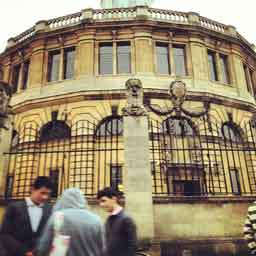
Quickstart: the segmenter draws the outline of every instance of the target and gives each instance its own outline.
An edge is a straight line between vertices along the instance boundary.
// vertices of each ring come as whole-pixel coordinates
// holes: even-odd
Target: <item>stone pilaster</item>
[[[128,102],[127,106],[124,110],[124,155],[125,161],[124,182],[126,201],[126,208],[129,213],[134,219],[138,228],[138,234],[140,239],[147,239],[151,240],[154,236],[154,223],[152,197],[152,180],[150,166],[149,138],[148,123],[148,118],[143,106],[143,93],[140,81],[136,79],[130,79],[126,85],[128,93]]]

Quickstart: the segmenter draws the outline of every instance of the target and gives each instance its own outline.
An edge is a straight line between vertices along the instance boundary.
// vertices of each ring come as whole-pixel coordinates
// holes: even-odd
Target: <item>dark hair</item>
[[[44,176],[40,176],[36,178],[32,186],[34,190],[35,188],[36,190],[44,187],[51,190],[53,189],[53,185],[49,177]]]
[[[105,196],[106,197],[110,198],[115,197],[119,198],[121,195],[121,193],[113,188],[109,187],[107,187],[101,190],[97,193],[97,199],[99,199]]]

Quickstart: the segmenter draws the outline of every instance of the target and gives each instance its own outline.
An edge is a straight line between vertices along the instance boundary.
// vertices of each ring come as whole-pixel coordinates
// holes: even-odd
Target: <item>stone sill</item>
[[[212,204],[221,203],[251,203],[255,201],[256,200],[256,196],[221,196],[201,197],[200,196],[194,197],[178,197],[170,196],[168,197],[153,197],[153,203],[156,204],[161,204],[178,203],[182,203],[199,204],[203,204],[208,203],[206,204],[214,203]]]

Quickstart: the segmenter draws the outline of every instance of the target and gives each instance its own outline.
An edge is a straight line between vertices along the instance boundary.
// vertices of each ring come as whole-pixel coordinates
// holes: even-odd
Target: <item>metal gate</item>
[[[116,186],[117,189],[122,190],[123,147],[123,131],[122,118],[119,116],[111,116],[104,119],[99,123],[86,120],[79,120],[69,125],[63,121],[54,120],[41,127],[34,121],[23,123],[22,127],[19,127],[18,131],[14,131],[11,150],[8,154],[10,159],[9,162],[6,191],[6,197],[13,198],[23,198],[30,193],[31,184],[36,177],[41,175],[50,177],[54,185],[53,196],[58,196],[65,188],[74,187],[79,187],[88,197],[94,197],[98,190],[106,186]]]
[[[177,116],[173,115],[168,117],[164,120],[156,120],[150,119],[150,132],[151,168],[153,180],[153,190],[155,196],[203,196],[252,195],[256,194],[256,147],[255,126],[250,122],[244,123],[243,127],[240,127],[231,120],[227,122],[223,123],[218,122],[214,117],[204,116],[200,118],[190,118],[186,116]]]

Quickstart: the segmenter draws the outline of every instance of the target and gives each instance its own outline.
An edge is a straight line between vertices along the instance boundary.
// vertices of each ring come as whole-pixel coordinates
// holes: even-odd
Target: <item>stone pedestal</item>
[[[147,116],[144,115],[140,116],[124,116],[124,150],[125,164],[124,179],[126,202],[126,210],[134,219],[138,228],[138,233],[139,239],[152,239],[154,236],[153,212],[152,197],[152,181],[150,167],[149,142],[148,123]]]
[[[5,194],[6,180],[8,168],[9,159],[9,155],[4,153],[8,153],[10,151],[12,135],[12,128],[10,123],[10,119],[5,122],[6,128],[0,128],[0,197],[4,196]]]

